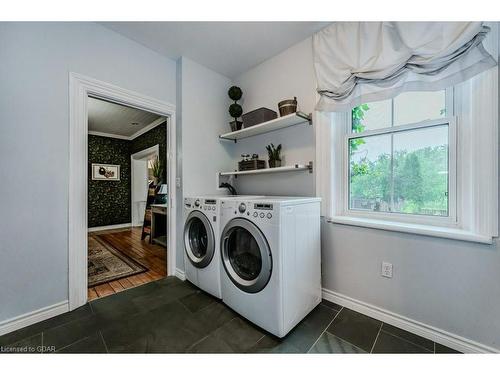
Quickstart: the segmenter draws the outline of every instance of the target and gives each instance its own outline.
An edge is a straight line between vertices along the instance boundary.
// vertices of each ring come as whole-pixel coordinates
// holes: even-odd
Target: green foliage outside
[[[421,214],[446,216],[448,208],[448,177],[446,173],[448,169],[448,149],[447,146],[427,147],[409,152],[405,150],[395,151],[392,160],[393,173],[391,173],[391,154],[382,154],[374,161],[364,158],[358,161],[350,161],[350,190],[351,208],[362,208],[377,211],[390,211],[413,214]],[[365,114],[370,108],[366,105],[353,108],[352,113],[353,132],[360,133],[364,131],[365,127],[362,122]],[[356,154],[365,142],[363,138],[358,138],[350,140],[350,156]]]
[[[352,129],[353,133],[361,133],[366,129],[362,122],[364,119],[365,112],[369,110],[369,107],[366,103],[361,105],[353,108],[352,111]],[[365,143],[362,137],[351,141],[351,152],[356,152],[360,145]]]

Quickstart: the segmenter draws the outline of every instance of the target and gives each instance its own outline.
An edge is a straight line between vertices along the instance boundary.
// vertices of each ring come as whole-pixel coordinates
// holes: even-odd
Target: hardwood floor
[[[88,299],[89,301],[116,293],[163,278],[167,276],[167,251],[164,247],[154,244],[150,244],[148,238],[142,242],[141,237],[141,227],[135,227],[130,229],[103,231],[89,233],[89,237],[99,235],[116,248],[149,269],[143,273],[105,283],[88,289]]]

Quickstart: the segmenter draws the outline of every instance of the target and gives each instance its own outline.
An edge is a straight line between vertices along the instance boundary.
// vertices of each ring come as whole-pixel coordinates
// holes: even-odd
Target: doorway
[[[159,146],[158,144],[149,148],[131,155],[131,189],[132,227],[139,227],[143,225],[145,212],[146,211],[148,190],[150,184],[154,182],[153,166],[156,159],[159,158]]]
[[[157,114],[94,97],[88,96],[88,161],[89,167],[88,190],[88,299],[91,300],[110,295],[163,278],[167,276],[167,235],[168,222],[165,210],[166,173],[167,135],[166,118]]]
[[[70,72],[70,174],[69,207],[69,298],[70,311],[85,304],[88,299],[88,267],[87,263],[88,233],[88,188],[87,184],[89,176],[94,170],[88,163],[88,123],[89,97],[149,112],[162,117],[168,131],[166,133],[168,151],[160,152],[166,159],[166,168],[165,179],[166,185],[175,186],[176,165],[175,118],[175,107],[167,103],[90,78]],[[165,211],[168,216],[167,245],[173,251],[166,251],[167,264],[166,271],[167,275],[175,275],[175,245],[176,223],[175,214],[176,188],[170,190],[165,205]],[[121,174],[116,166],[109,171],[101,171],[106,175]],[[106,234],[116,236],[116,229],[108,229],[112,232]],[[132,228],[130,220],[128,224],[131,231],[138,228]],[[127,202],[131,203],[131,196]]]

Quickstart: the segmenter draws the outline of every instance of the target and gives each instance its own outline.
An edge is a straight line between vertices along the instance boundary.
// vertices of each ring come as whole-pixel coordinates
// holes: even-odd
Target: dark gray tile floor
[[[187,282],[170,277],[93,301],[76,310],[33,325],[0,337],[0,352],[41,353],[212,353],[457,353],[451,349],[325,300],[318,306],[283,339],[278,339],[241,317],[223,304]]]

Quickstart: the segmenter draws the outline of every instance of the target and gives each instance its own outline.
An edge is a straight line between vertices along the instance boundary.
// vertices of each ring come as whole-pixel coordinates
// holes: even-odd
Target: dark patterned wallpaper
[[[92,135],[88,135],[88,228],[93,227],[127,223],[131,223],[131,164],[130,155],[158,144],[160,153],[165,159],[166,166],[166,124],[164,123],[154,128],[131,141]],[[120,165],[121,181],[94,181],[91,177],[91,163],[115,164]],[[162,180],[166,181],[165,174]]]
[[[131,154],[133,154],[140,151],[159,144],[159,151],[160,157],[164,157],[164,166],[166,166],[166,154],[167,146],[166,139],[167,135],[166,128],[166,122],[154,128],[131,141]],[[164,167],[164,173],[162,179],[164,181],[166,181],[166,172]]]
[[[88,227],[92,227],[128,223],[131,221],[131,189],[130,185],[131,181],[130,141],[92,135],[88,135]],[[92,180],[91,171],[91,163],[115,164],[120,165],[120,181],[102,181]]]

